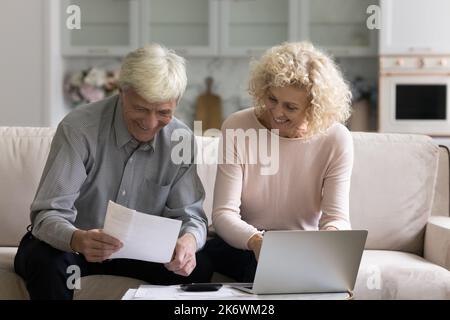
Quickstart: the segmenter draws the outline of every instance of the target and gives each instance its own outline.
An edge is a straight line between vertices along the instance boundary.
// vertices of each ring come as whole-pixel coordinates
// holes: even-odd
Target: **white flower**
[[[81,86],[83,82],[83,74],[80,70],[80,72],[76,72],[71,75],[69,81],[70,85],[77,87]]]
[[[96,68],[92,68],[88,73],[85,78],[84,81],[85,83],[96,87],[101,87],[105,84],[106,78],[106,74],[105,70],[101,70]]]

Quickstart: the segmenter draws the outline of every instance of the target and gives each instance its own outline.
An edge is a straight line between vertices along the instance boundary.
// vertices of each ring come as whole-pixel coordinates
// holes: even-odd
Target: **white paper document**
[[[121,298],[124,300],[172,300],[174,299],[191,300],[225,299],[233,299],[239,297],[248,297],[250,295],[229,287],[224,286],[217,291],[203,292],[188,292],[181,290],[179,285],[165,286],[146,285],[142,285],[137,289],[131,289]]]
[[[123,258],[140,260],[161,263],[167,263],[171,260],[181,227],[181,221],[143,213],[124,207],[109,200],[103,231],[107,234],[119,239],[124,245],[120,250],[112,255],[111,258]]]
[[[205,292],[186,292],[180,289],[179,285],[166,286],[146,285],[142,285],[137,289],[129,289],[122,298],[122,300],[267,300],[346,300],[351,299],[352,295],[348,292],[328,293],[310,293],[288,294],[268,294],[258,295],[246,293],[232,287],[232,283],[228,284],[224,284],[222,288],[217,291]]]

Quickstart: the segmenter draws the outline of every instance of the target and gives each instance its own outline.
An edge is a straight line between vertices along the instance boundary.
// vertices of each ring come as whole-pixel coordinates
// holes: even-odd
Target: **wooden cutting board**
[[[202,121],[202,128],[203,132],[211,128],[221,129],[222,120],[222,111],[221,98],[217,95],[213,94],[211,90],[213,82],[213,78],[209,77],[205,79],[206,85],[206,92],[198,96],[196,104],[196,111],[195,120]]]

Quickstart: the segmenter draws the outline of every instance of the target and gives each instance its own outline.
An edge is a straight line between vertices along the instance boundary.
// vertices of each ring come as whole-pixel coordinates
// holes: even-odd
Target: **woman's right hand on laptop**
[[[254,254],[257,261],[258,261],[262,243],[263,238],[263,234],[258,232],[259,233],[254,234],[248,241],[247,245],[249,249],[253,251]]]

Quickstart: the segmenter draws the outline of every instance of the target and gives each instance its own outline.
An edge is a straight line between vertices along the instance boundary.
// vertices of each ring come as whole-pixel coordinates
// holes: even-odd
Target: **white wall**
[[[27,0],[2,0],[1,4],[0,17],[0,71],[0,125],[17,126],[39,126],[44,123],[43,102],[43,13],[42,0],[31,1]]]
[[[53,118],[60,118],[64,113],[62,95],[62,61],[59,51],[59,32],[57,14],[59,7],[59,0],[2,0],[0,6],[0,126],[48,126],[55,122]]]

